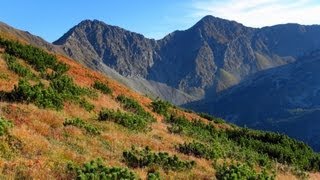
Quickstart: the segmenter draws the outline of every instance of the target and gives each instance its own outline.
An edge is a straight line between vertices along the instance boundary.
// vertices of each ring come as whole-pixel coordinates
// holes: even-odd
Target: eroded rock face
[[[146,38],[139,34],[127,31],[121,28],[108,25],[100,21],[85,20],[73,28],[54,43],[62,48],[66,54],[94,69],[99,69],[98,65],[103,63],[125,77],[137,77],[167,85],[191,96],[191,100],[202,98],[206,96],[213,96],[217,93],[239,83],[248,76],[262,70],[294,62],[299,55],[320,47],[320,30],[319,26],[303,26],[295,24],[280,25],[258,29],[246,27],[239,23],[210,16],[206,16],[188,30],[182,31],[176,31],[157,41]],[[170,100],[171,94],[166,99]]]
[[[85,61],[101,61],[121,74],[127,76],[141,76],[143,77],[147,75],[147,70],[153,63],[153,50],[155,46],[155,41],[145,38],[141,35],[127,31],[118,27],[108,25],[100,21],[95,20],[93,21],[85,20],[73,28],[57,41],[53,44],[59,45],[63,45],[63,49],[72,57],[78,60]]]

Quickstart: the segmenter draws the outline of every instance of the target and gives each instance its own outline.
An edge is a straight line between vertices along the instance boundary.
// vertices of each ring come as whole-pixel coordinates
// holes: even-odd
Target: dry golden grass
[[[298,178],[292,174],[286,173],[287,174],[280,173],[278,175],[277,173],[276,179],[281,180],[298,180]]]
[[[5,28],[4,29],[0,29],[0,34],[2,38],[4,38],[15,41],[18,41],[23,44],[29,44],[26,40],[22,39],[19,33],[13,32],[12,31]]]
[[[68,162],[72,162],[80,164],[101,157],[109,166],[118,166],[125,167],[122,157],[122,151],[130,149],[132,145],[143,147],[148,146],[155,151],[164,151],[175,155],[184,160],[194,160],[198,164],[195,168],[189,171],[175,172],[171,171],[167,172],[159,169],[164,179],[213,179],[215,171],[211,162],[205,159],[197,158],[178,153],[175,148],[175,145],[192,140],[188,137],[172,134],[169,132],[162,116],[152,112],[150,105],[152,100],[131,90],[123,85],[99,73],[88,69],[73,60],[58,54],[58,59],[71,67],[68,73],[79,86],[90,88],[95,81],[100,81],[106,83],[113,91],[112,95],[107,95],[98,93],[98,98],[94,99],[86,99],[96,107],[92,112],[88,112],[74,103],[68,102],[64,104],[63,110],[59,111],[47,109],[40,109],[32,104],[0,102],[0,115],[12,121],[15,126],[11,129],[10,134],[22,143],[21,148],[16,150],[16,156],[9,160],[0,159],[0,171],[4,174],[4,178],[23,178],[21,177],[36,179],[70,179],[66,173],[66,166]],[[158,121],[152,124],[150,132],[133,132],[126,129],[121,126],[111,122],[101,122],[97,121],[97,114],[102,108],[117,109],[123,110],[120,105],[114,98],[121,94],[130,97],[138,101],[146,111],[150,112]],[[85,130],[72,126],[63,126],[64,119],[78,117],[88,123],[98,128],[102,131],[101,135],[96,136],[88,134]],[[0,73],[7,75],[8,79],[0,78],[0,90],[10,91],[18,81],[18,76],[9,71],[3,59],[0,58]],[[204,122],[208,122],[196,114],[185,112],[181,110],[174,110],[179,115],[184,115],[188,120],[200,119]],[[137,169],[133,170],[144,179],[147,175],[148,168]],[[295,177],[291,174],[279,174],[278,178]],[[214,124],[219,128],[230,128],[230,125],[220,124]],[[311,174],[310,177],[314,179],[319,178],[319,174]]]
[[[49,152],[49,150],[52,150],[50,146],[50,144],[47,140],[47,139],[42,136],[38,134],[34,131],[29,129],[26,125],[22,125],[21,127],[14,127],[12,130],[12,135],[16,137],[23,143],[22,152],[23,156],[28,157],[30,157],[42,155]]]
[[[19,83],[18,82],[18,76],[14,73],[13,73],[9,70],[8,69],[6,63],[2,57],[3,54],[0,53],[0,72],[2,76],[1,77],[3,78],[0,78],[0,91],[9,91],[13,89],[15,84]]]
[[[83,119],[87,119],[91,117],[91,114],[90,113],[86,111],[78,105],[70,102],[68,102],[64,104],[64,112],[65,116],[64,116],[65,118],[72,117],[81,117]]]
[[[309,176],[309,180],[319,180],[320,178],[320,173],[310,173]]]

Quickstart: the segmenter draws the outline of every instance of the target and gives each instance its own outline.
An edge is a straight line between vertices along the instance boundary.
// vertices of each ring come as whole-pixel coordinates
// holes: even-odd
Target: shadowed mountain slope
[[[242,126],[246,125],[248,127],[281,132],[306,142],[316,149],[320,150],[319,138],[320,123],[319,119],[320,97],[320,51],[315,51],[310,54],[300,58],[294,63],[261,72],[249,78],[244,82],[221,93],[214,101],[207,99],[192,103],[186,106],[197,110],[210,113],[218,116],[223,117],[232,122]]]

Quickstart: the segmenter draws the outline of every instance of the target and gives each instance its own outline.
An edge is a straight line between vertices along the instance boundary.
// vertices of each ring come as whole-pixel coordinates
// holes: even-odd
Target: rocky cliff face
[[[62,37],[53,44],[58,45],[66,54],[93,69],[98,70],[119,81],[137,91],[154,97],[158,97],[169,100],[177,105],[196,100],[197,99],[177,89],[160,82],[146,79],[149,70],[152,66],[154,62],[154,58],[158,58],[157,52],[155,51],[157,48],[157,44],[155,40],[145,38],[141,35],[136,33],[130,32],[118,27],[108,25],[100,21],[94,20],[95,21],[85,20],[70,30]]]
[[[146,76],[148,68],[152,65],[154,52],[155,42],[154,40],[146,39],[141,35],[136,33],[130,32],[118,27],[108,25],[100,21],[95,20],[93,21],[86,20],[70,30],[64,36],[54,43],[57,45],[63,45],[63,50],[71,56],[83,61],[101,61],[121,74],[127,76]]]
[[[127,78],[134,78],[138,77],[144,80],[163,84],[191,97],[179,96],[184,98],[173,100],[179,104],[207,97],[214,98],[215,94],[237,84],[250,75],[262,70],[294,62],[297,56],[320,47],[320,26],[303,26],[295,24],[280,25],[258,29],[246,27],[239,23],[210,16],[206,16],[188,30],[182,31],[176,31],[157,41],[146,38],[139,34],[127,31],[118,27],[108,25],[97,20],[91,21],[87,20],[82,22],[73,28],[62,37],[54,43],[62,48],[66,54],[81,61],[93,69],[99,69],[100,64],[102,63],[113,69],[121,75]],[[157,94],[169,101],[172,95],[166,94]],[[148,86],[143,89],[152,89],[153,87]],[[167,92],[166,88],[163,92]]]
[[[149,78],[161,81],[191,94],[201,91],[207,92],[211,88],[213,93],[224,89],[240,81],[243,76],[247,75],[252,67],[247,67],[249,62],[254,60],[254,56],[250,43],[250,39],[251,35],[254,31],[254,29],[246,27],[238,23],[217,18],[208,15],[188,30],[174,32],[158,42],[161,49],[159,50],[161,59],[155,62],[151,72]]]

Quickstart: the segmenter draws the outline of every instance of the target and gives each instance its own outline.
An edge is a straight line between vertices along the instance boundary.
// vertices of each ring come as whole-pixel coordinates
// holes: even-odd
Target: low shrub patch
[[[63,108],[63,103],[68,100],[77,103],[82,107],[88,111],[93,110],[94,106],[88,102],[83,98],[79,97],[87,92],[84,88],[79,87],[73,83],[72,79],[66,76],[62,76],[56,79],[51,82],[49,87],[45,87],[45,85],[41,83],[32,86],[28,81],[24,79],[20,79],[18,85],[15,85],[14,90],[8,93],[3,93],[4,98],[10,101],[24,102],[29,103],[35,103],[38,107],[43,108],[53,108],[59,110]]]
[[[109,120],[119,124],[129,129],[134,130],[146,130],[148,126],[149,123],[151,123],[151,121],[140,116],[136,115],[132,113],[128,113],[122,112],[118,110],[117,111],[105,109],[101,111],[100,111],[98,120],[103,121]]]
[[[155,165],[160,167],[166,170],[171,170],[176,171],[190,169],[194,167],[196,162],[192,161],[184,161],[179,159],[176,155],[172,156],[165,152],[160,152],[156,153],[151,151],[149,147],[145,147],[144,149],[140,150],[133,147],[132,148],[132,149],[128,151],[124,151],[123,154],[124,159],[127,165],[134,168],[140,167],[141,168],[150,166]]]
[[[68,168],[69,172],[75,175],[77,180],[78,179],[84,180],[113,179],[124,179],[133,180],[137,179],[136,175],[132,172],[126,168],[114,167],[106,167],[101,159],[96,159],[98,160],[93,160],[89,162],[84,164],[80,167],[70,164],[68,164]]]
[[[5,119],[1,117],[0,118],[0,136],[2,136],[8,133],[8,130],[13,127],[13,126],[12,122]]]
[[[87,133],[95,135],[99,135],[101,133],[99,129],[90,124],[83,121],[83,120],[79,118],[76,118],[72,119],[66,119],[64,123],[63,124],[64,126],[68,126],[70,125],[83,129],[85,129]]]
[[[226,122],[222,119],[220,118],[217,118],[206,113],[198,113],[199,116],[210,121],[214,122],[218,124],[222,124]]]
[[[201,120],[196,120],[190,121],[186,119],[186,118],[182,116],[170,115],[170,117],[166,119],[167,123],[171,124],[171,127],[168,128],[169,131],[173,133],[177,133],[186,135],[194,137],[197,139],[208,142],[213,140],[215,137],[219,135],[218,130],[211,124],[206,124],[200,121]]]
[[[14,88],[12,92],[6,93],[6,99],[10,101],[25,102],[30,103],[34,103],[38,106],[42,108],[49,108],[62,109],[63,105],[63,98],[53,89],[49,87],[50,88],[45,88],[43,84],[39,83],[33,86],[31,85],[30,84],[27,80],[21,79],[18,84]]]
[[[41,49],[30,45],[24,45],[20,43],[17,41],[6,40],[0,37],[0,47],[4,48],[6,53],[11,55],[25,60],[26,61],[37,70],[44,72],[47,68],[53,69],[53,70],[57,71],[61,71],[59,68],[63,67],[56,64],[60,64],[57,60],[56,56],[53,55],[48,53]]]
[[[121,103],[125,110],[129,111],[137,115],[141,116],[145,118],[149,118],[151,121],[155,121],[154,117],[148,112],[144,110],[142,106],[135,100],[127,97],[123,95],[118,95],[120,96],[117,96],[116,100]]]
[[[169,115],[169,109],[171,106],[171,104],[166,101],[165,101],[158,99],[154,101],[151,104],[153,111],[157,113],[162,115],[167,116]]]
[[[188,143],[180,144],[177,146],[177,150],[182,153],[189,155],[192,155],[199,158],[214,159],[218,157],[220,157],[219,156],[218,152],[217,152],[208,145],[198,142],[192,141],[194,142]]]
[[[149,171],[148,173],[147,180],[161,180],[160,173],[155,171]]]
[[[319,170],[319,166],[320,162],[315,163],[316,159],[320,160],[316,157],[319,157],[319,154],[315,153],[309,146],[300,141],[291,138],[285,135],[269,132],[265,132],[256,130],[252,130],[247,128],[239,128],[241,129],[231,130],[227,131],[226,133],[229,139],[233,141],[240,146],[248,148],[253,150],[262,154],[266,154],[271,159],[273,159],[281,163],[293,165],[298,167],[304,170]]]
[[[26,67],[20,64],[15,57],[8,54],[5,54],[4,57],[5,60],[9,70],[13,71],[14,72],[20,76],[22,77],[29,78],[34,78],[36,77],[29,68]]]
[[[111,94],[112,92],[111,88],[110,88],[105,84],[99,81],[95,81],[93,85],[91,86],[94,88],[100,91],[104,94]]]
[[[63,103],[66,101],[73,101],[88,111],[93,110],[94,106],[79,96],[87,95],[89,98],[97,95],[90,89],[77,86],[73,81],[73,79],[65,74],[69,69],[69,66],[64,63],[58,62],[57,57],[43,50],[29,45],[25,45],[18,42],[4,39],[0,37],[0,47],[5,49],[5,53],[4,57],[10,70],[12,70],[25,79],[20,79],[18,85],[15,86],[13,91],[9,92],[0,92],[0,99],[4,100],[21,102],[32,103],[42,108],[53,108],[59,110],[63,108]],[[48,87],[40,82],[32,86],[26,79],[37,77],[30,69],[20,64],[16,58],[20,58],[27,62],[29,65],[40,73],[40,77],[49,80],[50,84]]]
[[[0,79],[9,80],[9,75],[4,73],[0,72]]]
[[[276,176],[268,174],[264,169],[261,173],[254,172],[253,168],[246,164],[241,164],[237,163],[239,164],[233,164],[229,165],[229,166],[225,164],[217,169],[216,177],[217,179],[226,180],[246,179],[251,180],[259,179],[268,180],[274,180]]]
[[[186,135],[192,137],[201,142],[208,145],[208,149],[213,149],[218,154],[224,154],[224,156],[234,158],[238,160],[251,162],[262,166],[266,166],[270,167],[272,161],[274,160],[280,163],[287,164],[303,170],[319,170],[320,159],[319,154],[314,152],[310,147],[302,142],[293,139],[287,136],[275,133],[253,130],[246,128],[235,127],[234,129],[222,130],[217,129],[210,123],[206,124],[198,120],[190,121],[183,117],[172,115],[166,121],[172,126],[168,128],[170,132]],[[198,154],[202,154],[204,147],[199,144],[184,144],[181,150],[187,153]],[[220,146],[213,145],[211,144],[216,144]]]
[[[78,86],[74,83],[72,78],[66,75],[63,75],[58,78],[55,79],[50,82],[50,87],[53,89],[62,96],[67,99],[72,100],[81,95],[83,95],[86,93],[85,89]]]
[[[85,110],[89,112],[93,110],[95,106],[87,101],[86,99],[82,98],[78,101],[78,102],[80,106],[81,107],[85,109]]]

